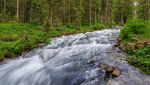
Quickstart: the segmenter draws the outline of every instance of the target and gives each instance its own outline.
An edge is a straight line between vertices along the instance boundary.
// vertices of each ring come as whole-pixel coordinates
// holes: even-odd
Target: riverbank
[[[148,21],[136,20],[131,20],[133,21],[129,21],[124,27],[124,28],[121,29],[121,32],[118,40],[118,44],[119,48],[120,48],[124,51],[125,51],[129,54],[130,54],[129,58],[128,59],[129,63],[141,69],[145,72],[149,74],[150,74],[150,23]]]
[[[77,29],[76,27],[76,29],[71,25],[56,27],[52,28],[48,28],[48,29],[41,25],[28,23],[24,24],[14,23],[0,23],[0,61],[4,61],[2,60],[9,58],[14,58],[22,54],[22,52],[25,52],[37,47],[40,43],[48,43],[50,42],[50,38],[59,36],[63,35],[67,35],[71,34],[87,32],[91,31],[98,30],[109,27],[102,24],[93,24],[91,28],[89,28],[89,24],[84,24]]]

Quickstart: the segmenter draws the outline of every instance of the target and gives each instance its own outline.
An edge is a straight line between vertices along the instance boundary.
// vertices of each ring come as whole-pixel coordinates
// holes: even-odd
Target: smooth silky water
[[[8,60],[6,64],[0,65],[0,85],[150,85],[150,79],[149,75],[144,74],[140,72],[140,70],[129,65],[128,64],[125,60],[128,56],[117,48],[113,46],[116,42],[120,31],[118,26],[116,26],[112,28],[99,31],[71,35],[58,37],[52,39],[51,44],[48,45],[40,48],[35,49],[25,55],[26,58],[20,57],[16,59],[10,60]],[[100,65],[114,66],[121,70],[121,76],[115,78],[105,79],[105,70],[100,68]]]

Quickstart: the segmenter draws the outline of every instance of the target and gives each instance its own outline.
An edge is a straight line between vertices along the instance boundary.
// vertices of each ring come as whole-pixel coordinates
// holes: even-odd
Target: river
[[[114,47],[114,45],[120,32],[120,27],[116,26],[114,28],[97,31],[71,35],[58,37],[52,39],[51,44],[38,48],[34,49],[25,55],[26,59],[21,56],[16,59],[12,59],[8,60],[6,64],[0,65],[0,85],[150,85],[150,76],[141,72],[140,70],[134,67],[129,65],[126,60],[128,56],[123,52],[116,47]],[[113,78],[106,78],[105,75],[106,74],[105,70],[100,67],[101,66],[113,66],[121,70],[121,74],[119,77]]]

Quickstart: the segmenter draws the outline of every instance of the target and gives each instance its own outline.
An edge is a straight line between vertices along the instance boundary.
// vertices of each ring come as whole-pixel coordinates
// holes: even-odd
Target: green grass
[[[150,74],[150,46],[146,46],[146,47],[133,50],[132,49],[128,49],[129,48],[125,45],[127,45],[127,43],[136,43],[137,41],[132,40],[132,37],[138,37],[139,41],[141,38],[141,40],[145,38],[150,38],[150,21],[145,21],[137,19],[138,20],[133,20],[128,22],[121,31],[119,38],[120,40],[124,42],[125,48],[126,46],[127,48],[127,52],[131,55],[129,58],[129,63],[138,67],[141,68],[141,69],[149,74]]]
[[[46,32],[42,32],[41,30],[41,26],[36,24],[26,24],[10,23],[1,23],[0,26],[0,60],[3,60],[5,58],[11,58],[15,57],[20,54],[24,51],[26,51],[36,47],[39,43],[42,43],[47,41],[48,35]]]
[[[107,28],[108,27],[102,24],[93,24],[91,28],[89,28],[89,24],[81,24],[83,25],[79,27],[81,28],[76,29],[78,28],[75,29],[71,23],[65,26],[56,27],[50,28],[46,28],[45,30],[45,26],[40,25],[31,23],[22,24],[16,23],[0,23],[0,60],[3,60],[5,58],[14,58],[19,55],[23,52],[28,51],[38,46],[38,44],[43,43],[47,43],[51,37],[56,37],[58,36],[71,34],[85,32],[91,31],[98,30],[105,28]],[[44,26],[44,31],[43,29]],[[44,32],[45,31],[47,32]]]

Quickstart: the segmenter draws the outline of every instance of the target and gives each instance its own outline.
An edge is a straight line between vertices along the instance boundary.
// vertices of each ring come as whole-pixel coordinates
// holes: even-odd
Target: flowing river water
[[[6,64],[0,65],[0,85],[150,85],[150,76],[143,73],[138,69],[131,66],[125,61],[127,57],[127,55],[113,45],[116,43],[120,30],[117,26],[110,29],[101,30],[101,31],[90,32],[78,34],[71,35],[58,37],[52,39],[51,44],[47,45],[40,48],[37,48],[26,54],[26,58],[20,57],[16,59],[10,60],[8,60]],[[105,74],[105,70],[100,67],[100,66],[113,66],[121,70],[121,74],[119,77],[106,79]]]

